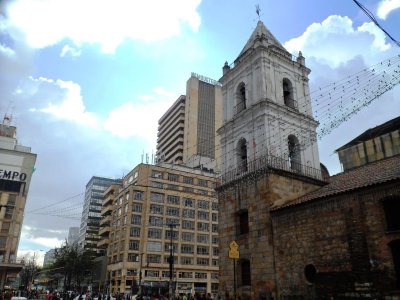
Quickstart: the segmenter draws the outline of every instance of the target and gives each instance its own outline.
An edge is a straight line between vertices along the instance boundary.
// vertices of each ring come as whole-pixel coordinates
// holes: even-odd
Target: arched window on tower
[[[244,82],[240,83],[237,89],[236,96],[237,102],[236,100],[236,105],[234,109],[234,113],[236,114],[246,109],[246,88]]]
[[[288,140],[288,141],[289,163],[292,170],[299,172],[301,171],[301,162],[300,145],[298,140],[296,136],[292,135],[289,135]]]
[[[238,168],[240,171],[240,173],[245,172],[247,172],[247,143],[245,139],[243,138],[239,140],[237,148],[237,154]]]
[[[292,84],[289,79],[285,78],[283,80],[283,93],[284,103],[285,105],[294,109],[297,109],[297,103],[294,99],[293,94],[293,88]]]

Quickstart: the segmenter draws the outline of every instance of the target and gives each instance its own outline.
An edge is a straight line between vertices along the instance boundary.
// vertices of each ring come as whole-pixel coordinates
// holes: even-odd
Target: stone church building
[[[309,93],[308,76],[310,72],[301,53],[294,59],[260,21],[233,65],[224,64],[222,77],[223,125],[218,131],[221,139],[221,176],[216,188],[219,200],[220,291],[228,293],[230,297],[239,296],[243,299],[298,299],[375,298],[392,295],[400,285],[400,151],[399,128],[396,123],[376,131],[372,141],[374,147],[370,148],[371,140],[364,137],[365,152],[354,150],[363,148],[353,143],[338,149],[339,157],[345,157],[344,165],[357,157],[357,164],[352,164],[342,173],[330,177],[326,168],[320,164],[316,139],[317,122],[313,117]],[[234,240],[239,246],[239,258],[229,258],[229,246]]]

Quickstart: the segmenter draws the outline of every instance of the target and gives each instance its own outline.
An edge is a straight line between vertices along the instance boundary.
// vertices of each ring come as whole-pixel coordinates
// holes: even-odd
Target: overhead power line
[[[358,6],[363,10],[368,17],[372,20],[374,24],[386,34],[396,45],[400,47],[400,42],[398,41],[389,34],[379,23],[371,12],[364,6],[356,0],[353,0],[356,4]]]

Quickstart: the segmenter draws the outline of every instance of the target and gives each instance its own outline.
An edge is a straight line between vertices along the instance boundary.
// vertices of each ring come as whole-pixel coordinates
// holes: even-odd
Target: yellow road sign
[[[235,242],[237,241],[232,241],[229,245],[229,250],[228,257],[231,259],[239,259],[240,256],[239,251],[239,245]]]

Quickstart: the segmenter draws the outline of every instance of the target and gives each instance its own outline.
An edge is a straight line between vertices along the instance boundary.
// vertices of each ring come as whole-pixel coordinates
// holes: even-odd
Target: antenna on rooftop
[[[10,126],[12,121],[12,115],[7,113],[6,112],[3,119],[3,123],[1,124],[8,126]]]

